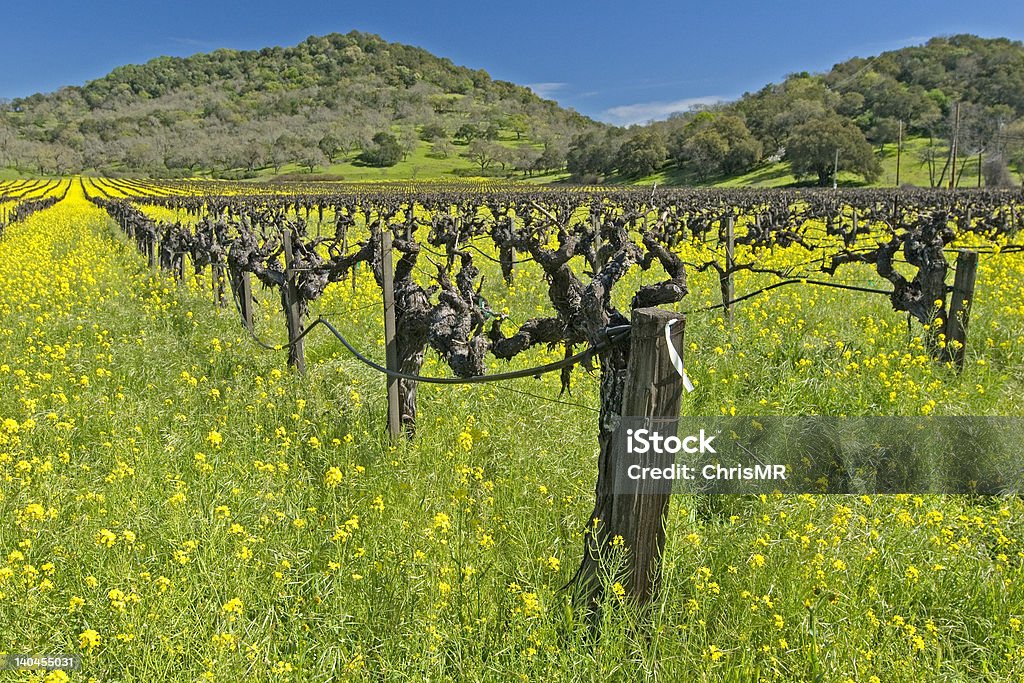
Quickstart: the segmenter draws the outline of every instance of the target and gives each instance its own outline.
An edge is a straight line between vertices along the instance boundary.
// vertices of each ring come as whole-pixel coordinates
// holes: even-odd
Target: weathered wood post
[[[735,298],[734,277],[733,269],[735,264],[735,260],[734,253],[735,249],[734,228],[734,216],[729,216],[727,220],[726,229],[726,269],[722,278],[721,287],[723,299],[723,303],[725,306],[727,323],[732,326],[734,319],[733,299]]]
[[[357,274],[359,263],[357,262],[352,265],[351,272],[351,289],[354,295],[357,290]],[[347,229],[346,230],[344,239],[345,241],[344,245],[347,253],[348,240]],[[366,219],[369,223],[369,216],[367,213]]]
[[[239,301],[240,314],[244,325],[250,332],[254,331],[253,316],[253,301],[251,279],[249,271],[241,271],[238,276],[237,289],[237,294]]]
[[[392,237],[390,229],[385,220],[381,220],[380,236],[382,255],[382,289],[384,304],[384,314],[386,365],[389,370],[398,372],[400,368],[397,347],[397,334],[394,292],[394,274],[392,250]],[[388,422],[388,430],[392,439],[397,439],[402,433],[401,415],[399,395],[399,379],[388,375],[387,380]]]
[[[506,242],[504,242],[499,246],[500,256],[502,263],[503,276],[506,284],[510,286],[514,284],[515,270],[515,248]],[[515,217],[510,210],[507,217],[508,223],[508,232],[510,239],[515,235],[515,227],[516,229]]]
[[[973,304],[977,273],[978,251],[961,250],[957,259],[954,282],[946,326],[946,350],[949,359],[962,369],[964,362],[971,306]]]
[[[602,579],[616,569],[607,564],[613,540],[620,536],[626,552],[625,564],[617,578],[633,604],[646,605],[656,596],[660,583],[660,564],[666,541],[665,526],[669,506],[670,492],[664,480],[632,479],[623,475],[631,464],[662,466],[671,465],[671,457],[659,454],[630,455],[625,452],[622,430],[628,428],[620,423],[610,443],[602,443],[598,466],[597,498],[591,527],[587,530],[583,561],[575,579],[592,621],[598,613],[603,592]],[[679,314],[658,308],[638,308],[633,311],[630,335],[630,349],[624,381],[620,419],[639,418],[660,430],[675,429],[674,420],[678,419],[684,384],[670,357],[669,340],[676,349],[683,348],[685,319]],[[666,340],[666,328],[671,321],[670,338]]]
[[[455,241],[451,246],[446,248],[446,272],[450,273],[454,267],[456,256],[457,258],[462,235],[461,233],[463,225],[463,220],[461,214],[455,220]]]
[[[673,312],[654,307],[634,310],[631,325],[631,350],[627,371],[622,413],[623,417],[641,417],[647,419],[675,419],[679,416],[683,386],[682,380],[671,360],[665,333],[666,325],[674,319],[670,339],[677,350],[683,346],[685,321]],[[663,482],[639,481],[633,491],[615,495],[609,531],[612,537],[621,536],[630,554],[627,581],[623,583],[626,593],[640,603],[648,603],[657,591],[660,583],[660,563],[665,545],[665,523],[669,508],[670,493],[663,491]]]
[[[282,287],[282,301],[286,318],[289,344],[288,351],[288,364],[296,368],[299,373],[305,373],[304,339],[299,337],[303,330],[303,314],[300,296],[295,281],[296,273],[293,269],[294,255],[293,251],[292,234],[290,228],[283,228],[282,237],[285,259],[285,278]]]

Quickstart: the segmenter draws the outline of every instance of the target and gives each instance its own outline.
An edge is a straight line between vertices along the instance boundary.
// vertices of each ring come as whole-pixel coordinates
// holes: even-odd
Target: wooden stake
[[[624,430],[642,421],[661,431],[670,430],[674,436],[681,403],[682,383],[669,354],[665,331],[669,322],[677,320],[671,329],[671,342],[677,349],[682,347],[684,321],[682,315],[657,308],[642,308],[633,311],[629,349],[615,349],[607,360],[616,368],[602,378],[602,402],[600,446],[595,504],[584,540],[584,556],[572,582],[577,589],[576,600],[584,610],[593,631],[599,628],[603,587],[611,574],[620,582],[633,603],[647,605],[657,592],[660,581],[660,562],[665,544],[665,523],[671,491],[664,480],[630,479],[626,474],[631,464],[658,466],[671,465],[672,456],[647,454],[637,463],[637,455],[627,453]],[[624,564],[610,565],[609,558],[613,545],[620,545],[625,549]]]
[[[286,319],[289,343],[288,352],[288,364],[296,368],[299,373],[305,373],[304,340],[298,336],[303,332],[303,316],[301,308],[301,302],[295,282],[296,273],[292,269],[294,258],[291,229],[285,228],[283,232],[283,243],[285,258],[285,281],[282,287],[282,299]]]
[[[733,268],[735,263],[734,256],[735,241],[734,240],[734,218],[730,215],[727,220],[726,229],[726,272],[722,279],[721,285],[723,301],[725,305],[727,323],[731,326],[734,320],[734,312],[732,302],[735,296]]]
[[[225,304],[225,294],[223,266],[219,260],[219,256],[215,256],[211,261],[211,284],[215,302],[222,308]]]
[[[382,284],[384,307],[386,366],[390,371],[400,371],[397,348],[397,331],[395,310],[392,247],[392,238],[390,227],[382,219],[381,226],[382,272]],[[388,430],[392,439],[398,439],[402,433],[400,402],[399,397],[399,379],[388,375],[387,382],[388,420]]]
[[[246,271],[242,271],[239,275],[237,286],[237,291],[239,302],[240,313],[245,327],[251,332],[254,330],[253,319],[253,300],[250,273]]]
[[[515,270],[515,261],[516,253],[514,247],[509,247],[510,261],[508,268],[508,275],[507,280],[509,285],[514,284]],[[510,214],[508,217],[509,225],[509,234],[513,236],[515,235],[515,231],[516,225],[514,216]]]
[[[670,358],[665,333],[666,323],[677,318],[672,328],[671,340],[677,349],[683,347],[685,321],[678,313],[656,308],[645,308],[632,311],[631,347],[625,382],[622,416],[647,418],[662,421],[678,419],[683,391],[682,381]],[[633,491],[614,494],[607,538],[621,537],[629,553],[626,579],[623,583],[627,594],[641,604],[647,604],[657,592],[660,582],[660,563],[665,545],[665,523],[669,508],[670,493],[664,492],[664,482],[638,480]],[[611,472],[616,472],[616,463],[612,462]]]
[[[946,349],[949,359],[962,369],[964,362],[970,312],[974,297],[978,260],[978,252],[974,251],[962,250],[957,259],[956,270],[948,318],[946,324]]]

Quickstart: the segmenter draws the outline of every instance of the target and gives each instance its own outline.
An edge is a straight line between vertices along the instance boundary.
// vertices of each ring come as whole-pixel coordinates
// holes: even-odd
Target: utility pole
[[[839,149],[837,146],[835,154],[834,170],[833,177],[833,189],[837,189],[838,159],[839,161]]]
[[[980,189],[982,186],[982,159],[983,151],[979,149],[978,156],[978,172],[977,187]]]
[[[900,184],[901,156],[903,131],[903,122],[901,118],[899,122],[898,142],[897,151],[897,161],[895,187],[899,188]]]
[[[951,172],[949,188],[953,190],[956,186],[956,161],[958,150],[958,142],[960,122],[960,104],[958,101],[955,106],[955,112],[954,133],[951,145]]]

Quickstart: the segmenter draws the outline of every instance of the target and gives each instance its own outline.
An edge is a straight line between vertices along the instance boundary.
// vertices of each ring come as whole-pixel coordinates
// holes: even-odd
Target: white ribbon
[[[665,337],[671,362],[682,379],[683,385],[687,392],[693,392],[695,389],[685,370],[682,358],[671,340],[671,328],[679,319],[671,319],[665,326]]]

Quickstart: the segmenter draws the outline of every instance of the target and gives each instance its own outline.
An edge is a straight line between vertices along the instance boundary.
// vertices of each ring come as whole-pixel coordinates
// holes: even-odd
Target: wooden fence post
[[[397,349],[397,334],[394,292],[394,275],[392,251],[392,237],[390,228],[385,221],[381,220],[382,278],[382,285],[384,305],[384,314],[386,365],[389,370],[398,372],[400,368]],[[388,430],[392,439],[397,439],[402,433],[401,414],[399,396],[399,380],[391,376],[387,376]]]
[[[244,326],[251,332],[254,332],[253,315],[253,301],[251,280],[249,271],[241,271],[238,277],[237,290],[240,312]]]
[[[735,248],[734,231],[734,216],[729,216],[727,220],[726,231],[726,271],[722,278],[721,286],[726,315],[727,323],[731,326],[734,320],[733,299],[735,298],[734,277],[733,270],[735,263],[734,252]]]
[[[670,358],[664,327],[671,321],[677,320],[671,331],[671,341],[677,349],[683,348],[685,320],[676,313],[658,308],[641,308],[633,311],[630,339],[631,348],[626,377],[622,411],[623,417],[642,417],[646,419],[674,419],[679,417],[683,387],[682,380]],[[609,531],[610,537],[621,536],[629,552],[627,581],[623,584],[628,594],[641,604],[649,602],[657,592],[660,582],[660,564],[665,545],[665,523],[669,508],[670,493],[664,492],[664,482],[638,481],[635,491],[615,495]]]
[[[223,267],[220,261],[219,255],[214,255],[211,261],[211,284],[215,302],[222,308],[225,304],[225,288]]]
[[[291,229],[285,228],[282,233],[282,237],[285,257],[285,280],[282,286],[282,298],[284,310],[286,317],[289,344],[288,351],[288,364],[297,369],[301,373],[305,373],[304,339],[298,338],[303,330],[303,314],[298,290],[295,284],[296,274],[292,267],[294,258]]]
[[[978,251],[961,250],[957,259],[954,283],[946,326],[946,351],[949,359],[962,369],[964,362],[969,322],[970,310],[973,303],[976,282],[978,259]]]
[[[516,253],[514,247],[502,247],[502,249],[508,248],[509,254],[508,272],[505,278],[508,285],[512,285],[514,281],[515,267],[515,259]],[[509,227],[509,232],[510,236],[514,236],[516,227],[514,215],[508,215]]]
[[[667,324],[675,320],[671,330],[671,343],[678,349],[683,346],[684,320],[683,315],[657,308],[641,308],[633,311],[630,336],[630,351],[621,386],[621,401],[614,435],[601,443],[595,507],[585,540],[583,561],[573,580],[580,590],[576,598],[584,600],[592,627],[597,627],[604,581],[612,571],[632,602],[638,605],[648,604],[657,593],[660,583],[660,564],[665,545],[665,524],[669,506],[670,491],[664,480],[634,479],[624,476],[631,464],[666,466],[671,456],[650,453],[640,457],[627,453],[622,430],[642,420],[661,431],[670,428],[673,434],[680,409],[684,384],[671,359],[665,332]],[[609,550],[618,536],[626,552],[623,566],[608,566]],[[631,425],[623,423],[628,418],[633,418]]]

